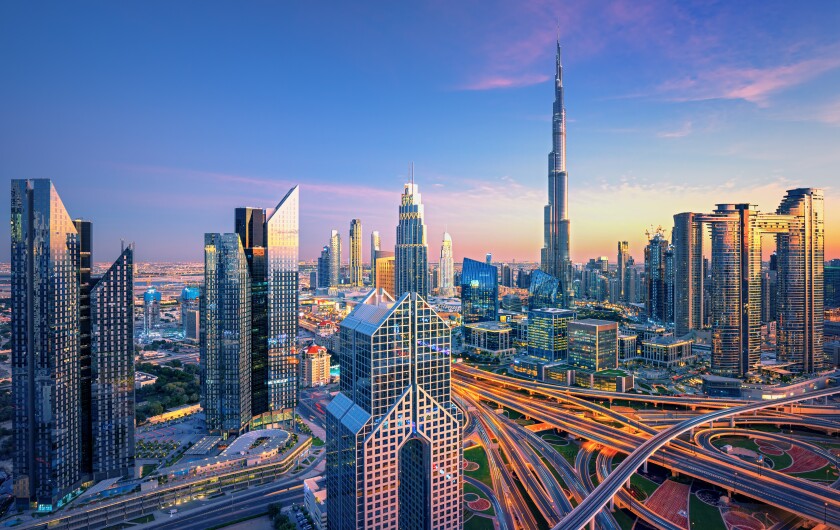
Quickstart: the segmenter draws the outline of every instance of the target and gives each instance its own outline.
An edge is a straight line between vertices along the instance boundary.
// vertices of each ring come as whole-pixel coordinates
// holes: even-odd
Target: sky
[[[547,199],[555,43],[558,34],[563,48],[572,256],[577,262],[605,254],[614,262],[617,240],[629,240],[631,253],[641,263],[646,229],[660,225],[670,231],[673,213],[712,210],[717,202],[749,202],[773,212],[787,189],[806,186],[825,189],[826,258],[840,257],[840,1],[653,1],[420,0],[413,2],[0,2],[0,193],[0,218],[9,218],[9,179],[51,178],[71,215],[94,221],[94,261],[113,260],[119,253],[121,239],[135,242],[138,261],[201,261],[204,232],[232,232],[235,206],[274,207],[292,185],[301,186],[301,259],[314,259],[333,228],[340,229],[346,250],[351,218],[361,218],[365,235],[363,256],[369,256],[369,231],[380,231],[385,249],[394,245],[399,199],[411,161],[425,206],[431,260],[436,262],[444,229],[452,235],[455,259],[493,254],[495,260],[536,261],[543,242],[542,209]],[[0,262],[9,260],[9,244],[0,245]],[[0,223],[0,239],[9,241],[8,223]]]

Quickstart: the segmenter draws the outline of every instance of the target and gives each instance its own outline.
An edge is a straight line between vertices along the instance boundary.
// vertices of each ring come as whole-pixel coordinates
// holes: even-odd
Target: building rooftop
[[[495,321],[485,321],[476,323],[468,324],[464,327],[468,327],[472,329],[478,329],[488,331],[495,331],[500,332],[505,331],[509,331],[512,329],[510,325],[506,323]]]
[[[572,317],[576,315],[575,311],[571,310],[551,307],[546,307],[544,308],[532,309],[531,312],[542,312],[561,315],[561,316],[566,315]]]
[[[671,336],[657,336],[650,339],[643,341],[643,344],[649,344],[668,345],[679,344],[692,343],[693,341],[689,339],[678,338]]]
[[[579,325],[583,325],[601,327],[613,327],[617,329],[618,323],[614,321],[605,320],[597,319],[584,319],[580,320],[577,320],[569,324]]]

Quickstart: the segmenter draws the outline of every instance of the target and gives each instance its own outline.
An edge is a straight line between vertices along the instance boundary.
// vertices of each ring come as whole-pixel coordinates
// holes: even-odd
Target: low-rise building
[[[568,322],[568,332],[569,342],[567,363],[579,370],[594,372],[606,369],[616,369],[618,362],[618,326],[616,322],[596,319],[585,319],[581,320]]]
[[[310,478],[304,480],[304,506],[312,519],[315,526],[318,530],[327,530],[328,524],[326,502],[327,492],[324,486],[324,476],[318,476]]]
[[[619,369],[609,369],[591,373],[579,370],[575,372],[574,381],[577,386],[599,390],[614,392],[626,392],[633,389],[634,385],[634,375]]]
[[[158,378],[157,376],[143,372],[137,371],[135,373],[135,390],[138,390],[142,388],[147,386],[154,385]]]
[[[511,338],[512,328],[509,324],[495,321],[489,321],[469,324],[464,325],[464,349],[483,355],[488,355],[501,358],[506,358],[513,355],[517,352],[511,343]]]
[[[618,360],[622,363],[630,362],[638,358],[637,345],[637,336],[633,334],[619,334],[618,339]]]
[[[672,336],[659,336],[650,339],[642,341],[642,354],[639,360],[646,364],[662,368],[671,369],[684,366],[697,360],[692,348],[693,340],[678,339]]]
[[[702,392],[710,397],[740,398],[742,381],[740,379],[711,375],[704,375],[702,378]]]
[[[313,344],[304,351],[303,360],[301,364],[301,385],[305,387],[321,386],[330,383],[330,365],[331,357],[328,353],[326,347]]]

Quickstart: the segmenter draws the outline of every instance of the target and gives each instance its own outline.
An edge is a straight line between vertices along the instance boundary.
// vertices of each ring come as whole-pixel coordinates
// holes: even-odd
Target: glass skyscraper
[[[475,260],[464,258],[461,277],[461,309],[462,321],[464,325],[473,323],[498,320],[499,304],[498,270],[495,266]]]
[[[201,373],[202,405],[206,418],[207,427],[210,432],[225,435],[237,435],[247,430],[251,417],[251,342],[252,338],[251,301],[251,291],[247,260],[238,234],[216,234],[210,233],[205,235],[205,278],[204,295],[201,302],[201,352],[200,359]]]
[[[629,245],[627,241],[619,241],[617,244],[617,268],[616,268],[618,283],[618,299],[622,302],[627,302],[626,287],[626,273],[627,263],[629,256]]]
[[[371,272],[370,281],[371,286],[376,286],[376,268],[375,264],[376,258],[376,252],[381,250],[381,240],[379,231],[371,231],[370,266]]]
[[[704,316],[704,305],[703,301],[704,285],[703,256],[703,225],[695,219],[697,214],[687,212],[674,215],[674,227],[672,235],[674,266],[674,283],[673,290],[674,296],[673,311],[674,315],[675,335],[679,337],[683,336],[692,330],[703,328]]]
[[[268,311],[268,398],[269,410],[290,415],[298,400],[298,370],[299,360],[296,347],[298,324],[299,296],[298,274],[299,254],[299,187],[295,186],[287,192],[266,222],[267,244]]]
[[[353,219],[351,222],[349,235],[350,247],[349,268],[350,284],[354,286],[363,286],[362,249],[362,224],[360,219]]]
[[[341,237],[338,230],[332,229],[329,244],[330,251],[329,255],[330,259],[330,267],[329,286],[333,287],[340,285],[341,281]]]
[[[563,308],[563,297],[560,280],[556,277],[539,270],[533,270],[530,275],[528,305],[528,309],[555,308]]]
[[[618,353],[618,326],[616,322],[593,319],[580,320],[568,322],[569,347],[568,356],[568,364],[580,369],[590,372],[594,372],[606,369],[613,369],[617,367]]]
[[[127,475],[134,462],[134,385],[132,248],[126,249],[102,278],[91,277],[91,222],[73,221],[49,179],[13,180],[11,186],[11,289],[12,301],[11,336],[12,394],[14,398],[14,493],[19,506],[51,511],[64,505],[77,492],[82,480]]]
[[[331,530],[380,529],[460,529],[462,525],[462,437],[458,411],[451,399],[450,328],[417,293],[405,293],[396,300],[380,290],[374,290],[342,321],[340,330],[342,375],[339,392],[327,407],[326,473],[327,507]]]
[[[399,209],[399,220],[396,233],[395,262],[395,297],[407,292],[415,292],[425,298],[429,291],[428,252],[426,226],[424,222],[424,209],[418,187],[414,182],[412,173],[410,183],[406,183],[403,192]]]
[[[657,231],[651,238],[645,249],[645,276],[647,296],[646,307],[648,318],[660,323],[665,323],[667,319],[667,300],[666,275],[666,255],[669,245],[662,232]]]

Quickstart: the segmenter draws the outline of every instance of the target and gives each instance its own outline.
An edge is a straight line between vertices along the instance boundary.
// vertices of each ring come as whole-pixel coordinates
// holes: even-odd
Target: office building
[[[576,319],[575,311],[553,308],[531,309],[528,314],[528,355],[541,358],[550,361],[567,360],[569,343],[568,338],[568,324]]]
[[[160,306],[162,299],[161,292],[157,290],[154,286],[149,286],[144,294],[144,335],[149,338],[153,333],[157,333],[160,327]]]
[[[90,311],[90,351],[91,355],[90,412],[91,473],[93,480],[97,481],[109,478],[132,477],[135,464],[134,329],[134,251],[133,246],[128,246],[101,277],[93,277],[89,293]]]
[[[375,256],[376,282],[374,286],[376,290],[383,289],[390,294],[396,289],[395,284],[395,259],[394,252],[386,251],[377,251]]]
[[[548,182],[548,203],[544,209],[544,246],[541,252],[541,270],[546,273],[559,279],[561,284],[561,307],[567,308],[571,307],[574,293],[572,282],[572,266],[570,254],[570,221],[568,215],[568,176],[566,170],[566,135],[561,53],[559,42],[557,42],[556,53],[555,88],[555,98],[553,108],[552,133],[552,150],[549,155]]]
[[[330,246],[324,246],[317,261],[317,288],[323,288],[325,289],[330,287],[331,275],[331,266],[332,262],[330,254]]]
[[[523,309],[522,300],[519,294],[511,293],[503,296],[500,304],[502,309],[509,311],[516,312],[521,312]]]
[[[642,341],[640,361],[645,364],[665,369],[672,369],[685,366],[692,363],[697,359],[692,349],[693,341],[676,338],[672,336],[661,336]]]
[[[205,237],[205,282],[200,311],[202,320],[200,341],[201,345],[200,365],[201,371],[201,403],[206,419],[206,424],[209,431],[223,436],[240,434],[246,431],[252,417],[251,398],[251,289],[247,260],[238,233],[217,234],[207,233]]]
[[[303,360],[301,364],[301,385],[304,387],[312,387],[324,385],[330,383],[330,365],[331,357],[328,353],[325,347],[313,344],[304,351]]]
[[[198,286],[185,286],[180,296],[181,322],[182,328],[185,338],[198,338],[194,328],[190,329],[188,314],[191,311],[199,311],[201,291]]]
[[[303,483],[304,491],[304,505],[317,530],[328,530],[328,519],[326,505],[326,490],[323,485],[325,481],[323,476],[305,478]]]
[[[567,363],[579,370],[590,372],[596,372],[607,369],[617,369],[618,355],[618,326],[616,322],[594,319],[585,319],[567,322],[569,342]],[[529,322],[529,338],[531,333]]]
[[[550,307],[559,308],[563,308],[563,296],[561,290],[561,283],[559,279],[540,270],[535,270],[530,273],[528,307],[530,309],[538,309]]]
[[[399,209],[399,220],[396,237],[395,258],[395,288],[397,292],[392,294],[398,297],[407,292],[415,292],[424,298],[429,294],[428,281],[428,252],[426,226],[424,222],[424,209],[418,187],[414,182],[412,168],[411,182],[405,185]]]
[[[183,317],[184,319],[185,317],[184,328],[185,339],[197,341],[200,340],[200,309],[189,309]]]
[[[683,336],[692,330],[702,329],[704,325],[704,302],[703,298],[705,274],[703,268],[703,225],[695,220],[696,214],[688,212],[674,215],[674,228],[672,233],[673,245],[673,262],[674,266],[673,279],[673,318],[676,336]]]
[[[462,527],[462,437],[458,411],[451,399],[450,328],[417,293],[405,293],[396,300],[381,291],[372,291],[341,323],[341,368],[340,391],[327,407],[326,440],[326,480],[328,516],[332,530],[420,528],[457,529]]]
[[[451,297],[455,295],[454,272],[454,262],[451,236],[448,232],[444,232],[440,255],[440,270],[439,279],[440,283],[439,292],[440,296]]]
[[[829,262],[824,268],[824,303],[826,308],[840,308],[840,260],[834,259]]]
[[[618,334],[618,359],[620,363],[625,363],[633,361],[637,358],[637,336],[634,334]]]
[[[353,219],[351,222],[349,236],[350,245],[349,268],[349,284],[355,286],[363,286],[362,247],[362,225],[360,219]]]
[[[666,254],[669,246],[662,230],[656,230],[645,248],[645,284],[647,297],[646,302],[646,312],[649,319],[661,323],[667,322]]]
[[[461,278],[461,305],[462,322],[464,325],[479,322],[494,321],[498,320],[499,308],[499,300],[498,271],[495,266],[465,257],[463,264]]]
[[[531,275],[531,271],[524,269],[519,269],[517,273],[517,288],[523,289],[527,289],[530,287]]]
[[[333,229],[331,233],[329,244],[330,253],[329,254],[330,259],[329,278],[329,286],[333,287],[341,285],[341,238],[338,230]]]
[[[370,258],[371,280],[370,285],[376,285],[376,280],[375,276],[376,272],[375,268],[376,252],[381,250],[381,240],[379,231],[371,231],[371,253]]]
[[[13,413],[14,480],[13,493],[19,507],[50,511],[60,508],[79,493],[83,480],[128,475],[134,464],[134,376],[132,247],[126,249],[102,277],[91,276],[91,222],[73,221],[49,179],[11,180],[11,346]]]
[[[266,210],[262,208],[244,207],[235,208],[235,217],[234,230],[240,237],[243,249],[266,246],[265,231]]]
[[[284,420],[289,420],[298,399],[298,388],[299,358],[296,351],[299,305],[299,187],[294,185],[280,201],[266,222],[268,297],[267,305],[268,323],[268,357],[267,372],[268,406],[274,420],[278,419],[278,412]]]
[[[505,358],[513,356],[517,351],[512,345],[512,326],[506,323],[494,321],[485,321],[465,325],[463,329],[463,334],[464,346],[467,351],[471,351],[477,354],[489,356],[496,358]]]
[[[627,241],[619,241],[617,245],[617,263],[616,274],[618,281],[618,300],[622,302],[627,302],[627,297],[625,292],[626,278],[627,260],[629,257],[629,245]]]

